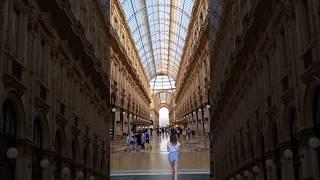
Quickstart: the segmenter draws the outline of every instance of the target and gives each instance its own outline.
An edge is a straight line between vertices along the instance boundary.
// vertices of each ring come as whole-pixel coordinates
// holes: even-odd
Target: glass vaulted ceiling
[[[163,90],[171,90],[170,94],[175,87],[175,81],[179,67],[190,20],[193,6],[195,0],[119,0],[125,15],[127,22],[129,26],[145,71],[150,82],[150,87],[152,95]],[[169,80],[170,87],[165,84]],[[162,89],[158,87],[163,87]]]

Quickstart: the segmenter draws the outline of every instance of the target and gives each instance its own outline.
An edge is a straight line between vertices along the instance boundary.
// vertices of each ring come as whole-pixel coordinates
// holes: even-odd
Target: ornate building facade
[[[109,68],[107,34],[108,5],[97,0],[93,1],[79,0],[50,0],[46,1],[36,0],[22,0],[18,1],[2,0],[0,4],[0,103],[1,110],[0,117],[0,177],[4,180],[26,180],[49,179],[88,179],[107,179],[109,171],[109,139],[108,132],[111,109],[109,105]]]
[[[319,38],[320,20],[320,2],[316,0],[279,1],[271,0],[266,1],[260,0],[239,0],[221,1],[215,0],[210,3],[211,32],[213,52],[210,63],[211,75],[210,73],[211,131],[213,135],[211,155],[212,159],[212,179],[220,180],[225,179],[257,179],[261,180],[300,179],[320,179],[319,172],[320,155],[319,151],[320,141],[319,95],[320,91],[319,70],[320,46]]]
[[[151,100],[149,92],[149,84],[147,78],[140,61],[135,44],[133,40],[122,9],[121,8],[118,0],[111,0],[111,13],[110,17],[111,25],[110,37],[111,77],[111,103],[114,108],[113,130],[114,135],[122,136],[129,133],[132,128],[143,126],[148,126],[152,124],[150,117],[150,106]]]
[[[175,101],[176,105],[176,119],[175,123],[184,125],[199,134],[206,134],[210,131],[209,118],[209,110],[210,106],[208,98],[210,75],[210,53],[209,25],[208,11],[209,1],[207,0],[203,1],[196,1],[193,9],[191,22],[190,22],[188,34],[186,40],[181,62],[177,78],[176,85]]]

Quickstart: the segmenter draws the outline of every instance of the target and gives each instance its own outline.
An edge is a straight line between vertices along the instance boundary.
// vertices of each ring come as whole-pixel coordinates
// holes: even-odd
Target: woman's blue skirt
[[[174,152],[169,152],[168,157],[170,163],[178,163],[180,160],[180,153],[177,151],[172,151]]]

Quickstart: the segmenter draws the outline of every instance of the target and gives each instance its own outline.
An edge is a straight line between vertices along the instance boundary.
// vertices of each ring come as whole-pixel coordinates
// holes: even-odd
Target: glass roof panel
[[[179,68],[186,37],[195,0],[118,0],[120,3],[124,12],[125,17],[136,45],[141,62],[148,78],[150,82],[150,87],[151,93],[158,104],[163,103],[171,104],[173,94],[175,90],[175,81]]]
[[[157,76],[152,79],[151,78],[150,84],[150,88],[152,96],[153,95],[161,91],[167,91],[174,92],[175,88],[175,80],[172,78],[166,75],[157,75]]]
[[[172,93],[167,91],[161,91],[154,95],[155,103],[158,104],[169,104],[169,106],[172,102]]]
[[[178,68],[170,68],[170,65],[174,62],[179,66],[186,36],[194,3],[195,0],[119,0],[124,12],[126,19],[131,30],[132,35],[139,53],[140,58],[143,64],[149,80],[162,73],[166,70],[175,79],[177,74]],[[161,68],[157,68],[157,64],[161,64]],[[150,64],[147,67],[146,64]]]

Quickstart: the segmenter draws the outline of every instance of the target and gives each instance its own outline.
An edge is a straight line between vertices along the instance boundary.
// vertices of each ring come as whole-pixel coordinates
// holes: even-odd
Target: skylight
[[[124,11],[125,16],[138,50],[140,58],[149,80],[160,74],[165,74],[175,79],[176,78],[180,63],[183,49],[192,11],[194,0],[120,0],[120,3]]]
[[[143,67],[150,82],[151,93],[158,103],[170,102],[175,89],[175,82],[179,68],[188,29],[195,0],[119,0],[119,1],[124,12],[127,23],[131,31],[131,34],[135,42]]]

